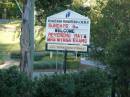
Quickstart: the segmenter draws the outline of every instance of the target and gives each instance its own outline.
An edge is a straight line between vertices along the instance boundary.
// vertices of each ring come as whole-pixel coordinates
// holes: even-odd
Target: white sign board
[[[62,47],[64,46],[65,49],[63,50],[71,50],[69,49],[67,48],[71,48],[73,45],[73,47],[77,47],[77,45],[79,46],[80,44],[80,47],[85,48],[83,47],[89,45],[90,41],[90,19],[87,17],[85,17],[73,11],[69,10],[65,10],[65,11],[59,13],[51,16],[47,17],[46,26],[46,43],[49,44],[47,47],[48,50],[60,50],[64,48]],[[76,51],[82,51],[77,48],[73,49]],[[56,45],[60,48],[55,48]],[[50,44],[51,46],[51,48],[50,49]],[[71,52],[73,50],[72,48]],[[55,46],[53,45],[54,44],[55,44]],[[54,46],[53,48],[52,45]],[[62,46],[60,45],[64,45]],[[54,47],[55,49],[53,49]]]
[[[87,50],[87,46],[85,46],[73,45],[59,44],[48,44],[47,47],[49,50],[63,50],[61,51],[65,50],[72,51],[77,51],[86,52]]]

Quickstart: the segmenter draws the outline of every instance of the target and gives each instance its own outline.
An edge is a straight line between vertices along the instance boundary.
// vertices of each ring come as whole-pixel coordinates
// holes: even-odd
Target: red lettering
[[[54,38],[48,38],[47,41],[50,42],[55,42],[57,40]]]
[[[73,38],[73,42],[76,43],[84,43],[82,44],[87,43],[87,39],[79,38]]]
[[[49,31],[48,36],[48,37],[52,37],[53,33],[50,33]]]
[[[50,28],[68,28],[68,24],[53,24],[49,23],[48,26]]]
[[[74,34],[75,39],[76,38],[80,38],[80,34]]]
[[[71,39],[69,38],[57,38],[57,42],[71,42]]]

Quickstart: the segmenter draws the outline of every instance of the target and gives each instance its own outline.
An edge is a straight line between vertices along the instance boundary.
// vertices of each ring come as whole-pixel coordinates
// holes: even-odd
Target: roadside
[[[0,69],[7,68],[8,68],[14,65],[19,65],[19,61],[13,60],[10,58],[10,55],[12,51],[18,51],[20,49],[19,44],[19,39],[15,37],[17,36],[15,35],[17,31],[16,32],[17,28],[17,27],[20,23],[20,21],[18,20],[2,19],[0,19]]]
[[[0,69],[6,69],[13,66],[18,66],[19,64],[19,62],[14,60],[7,60],[4,62],[5,63],[0,65]]]
[[[15,65],[18,66],[19,64],[19,60],[12,59],[10,56],[10,52],[11,54],[14,50],[14,52],[16,56],[16,51],[18,51],[20,50],[19,43],[19,38],[14,38],[16,37],[15,35],[17,31],[15,30],[17,30],[17,26],[18,26],[20,22],[20,20],[18,24],[18,21],[15,21],[11,23],[9,23],[6,21],[7,23],[4,24],[3,21],[0,27],[0,56],[3,57],[4,61],[0,66],[0,69],[5,69]],[[56,69],[56,63],[59,64],[58,66],[64,62],[60,62],[62,61],[61,60],[63,61],[63,54],[62,56],[58,55],[59,56],[54,55],[54,57],[50,60],[49,56],[50,55],[46,54],[42,56],[40,51],[40,56],[36,56],[34,61],[36,61],[33,63],[37,63],[34,66],[34,77],[36,74],[36,76],[49,74],[53,74],[57,72],[58,73],[63,73],[63,69],[61,67],[63,66],[60,66],[60,68]],[[97,66],[88,60],[79,60],[75,59],[74,55],[70,55],[68,59],[69,69],[67,69],[67,72],[71,72],[83,70],[87,68],[88,69],[92,67],[92,68]],[[40,27],[36,27],[36,30],[35,28],[37,35],[38,36],[34,38],[37,40],[42,35],[38,33],[43,33],[45,29],[44,29]],[[3,51],[5,54],[6,55],[2,55]],[[40,69],[43,68],[45,69]]]

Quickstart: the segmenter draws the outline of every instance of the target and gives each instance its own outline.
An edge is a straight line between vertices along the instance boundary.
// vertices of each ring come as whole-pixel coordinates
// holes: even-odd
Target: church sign
[[[46,26],[46,36],[47,50],[59,50],[76,51],[87,51],[87,45],[91,44],[90,43],[90,19],[87,17],[81,15],[71,10],[66,10],[64,11],[59,13],[51,16],[47,17]]]

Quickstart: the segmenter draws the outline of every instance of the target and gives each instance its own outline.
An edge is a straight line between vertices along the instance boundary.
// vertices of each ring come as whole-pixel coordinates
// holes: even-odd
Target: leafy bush
[[[106,74],[102,71],[98,70],[89,70],[89,71],[77,73],[61,75],[46,76],[42,78],[41,78],[37,81],[36,82],[36,87],[35,85],[36,93],[35,91],[34,97],[108,97],[110,90],[108,89],[110,89],[109,85],[109,81]]]
[[[60,68],[63,66],[64,62],[63,63],[64,59],[64,55],[62,54],[56,55],[56,53],[53,53],[53,57],[51,59],[49,53],[47,52],[43,55],[42,53],[41,55],[39,54],[34,56],[34,66],[33,64],[34,69],[55,69],[56,67],[56,61],[57,63],[57,67]],[[79,66],[79,59],[75,60],[75,57],[71,56],[73,55],[68,55],[67,60],[67,69],[77,69]]]
[[[20,56],[20,52],[16,52],[18,51],[14,52],[11,52],[10,57],[13,59],[20,59],[21,55]]]
[[[3,65],[5,61],[4,60],[4,56],[0,56],[0,66],[2,63]]]
[[[39,61],[46,57],[49,57],[49,52],[44,52],[46,51],[42,52],[35,52],[34,55],[34,61]]]
[[[45,62],[41,62],[43,61],[39,62],[36,62],[34,63],[33,68],[37,70],[38,69],[55,69],[56,67],[56,62],[54,61],[47,62],[49,61]],[[57,67],[61,67],[62,63],[58,62],[57,63]]]
[[[109,81],[107,75],[104,71],[100,70],[96,70],[92,69],[91,71],[91,69],[85,72],[84,71],[76,74],[73,74],[73,78],[75,82],[76,87],[75,88],[75,94],[76,92],[75,96],[76,95],[75,97],[108,97],[108,96],[110,92]]]
[[[34,61],[37,61],[42,60],[43,56],[44,55],[35,55],[34,57]]]
[[[50,60],[45,60],[47,61],[41,61],[37,62],[39,61],[33,63],[35,64],[33,65],[34,69],[38,70],[41,69],[55,69],[56,67],[56,61],[54,60],[48,61]],[[70,61],[72,62],[67,62],[67,69],[77,69],[79,67],[79,63],[75,63],[78,61],[74,61],[76,62]],[[58,69],[59,68],[63,67],[63,62],[62,61],[58,61],[57,64]]]
[[[36,83],[36,87],[35,85],[36,91],[36,92],[34,96],[35,97],[74,97],[74,93],[75,95],[74,91],[75,87],[73,79],[70,79],[72,78],[68,76],[70,75],[61,75],[63,76],[59,75],[54,75],[50,77],[48,76],[44,76],[46,77],[39,79]]]
[[[0,96],[3,97],[31,97],[32,91],[32,82],[28,77],[23,74],[24,73],[19,72],[17,68],[12,67],[12,68],[5,70],[0,70]]]
[[[68,74],[62,74],[49,76],[45,76],[33,81],[28,78],[25,74],[18,71],[18,69],[13,67],[14,68],[12,68],[5,70],[0,70],[0,96],[3,97],[108,97],[110,91],[109,82],[109,81],[105,72],[100,70],[89,70],[85,72],[76,73]]]
[[[0,61],[0,65],[4,64],[5,61],[3,59],[1,60]]]

